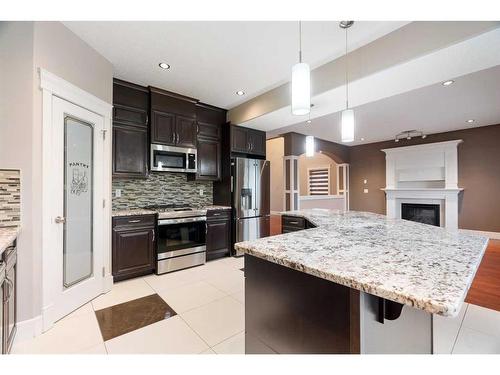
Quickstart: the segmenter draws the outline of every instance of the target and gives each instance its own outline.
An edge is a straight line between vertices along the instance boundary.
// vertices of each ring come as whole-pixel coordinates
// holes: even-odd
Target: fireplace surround
[[[455,140],[451,141],[440,142],[411,146],[390,148],[381,150],[386,154],[386,186],[383,190],[386,194],[386,213],[389,218],[402,218],[403,213],[402,204],[436,205],[435,214],[439,219],[435,221],[442,227],[452,230],[458,230],[459,195],[464,189],[458,187],[458,146],[463,140]]]

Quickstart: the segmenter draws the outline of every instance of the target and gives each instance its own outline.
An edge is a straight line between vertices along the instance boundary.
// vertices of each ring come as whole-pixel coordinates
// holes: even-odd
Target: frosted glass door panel
[[[64,200],[64,214],[66,221],[64,227],[64,258],[63,262],[64,266],[63,278],[64,288],[67,288],[91,277],[93,273],[93,235],[92,231],[93,215],[93,125],[71,117],[66,116],[64,127],[65,131],[64,164],[65,171]]]

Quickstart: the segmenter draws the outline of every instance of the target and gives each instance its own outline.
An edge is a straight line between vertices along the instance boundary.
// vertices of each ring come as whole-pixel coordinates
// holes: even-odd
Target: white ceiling
[[[454,84],[445,87],[439,83],[359,106],[354,108],[356,121],[355,142],[347,144],[354,145],[392,139],[398,133],[404,130],[416,129],[428,133],[435,133],[487,125],[500,124],[500,65],[498,66],[456,78]],[[269,137],[288,132],[293,131],[340,143],[340,112],[330,114],[313,119],[311,125],[304,122],[267,132]],[[472,125],[465,122],[469,119],[476,119]]]
[[[290,68],[298,60],[298,23],[286,21],[253,21],[230,22],[170,21],[147,22],[139,21],[91,21],[72,21],[63,23],[111,62],[114,67],[115,77],[144,85],[155,86],[197,98],[207,103],[229,109],[290,80]],[[342,55],[345,47],[345,33],[339,29],[337,21],[309,21],[302,24],[303,60],[311,64],[312,69]],[[349,49],[355,49],[403,26],[409,22],[378,22],[360,21],[349,32]],[[172,65],[169,71],[161,70],[157,64],[163,61]],[[244,90],[246,95],[239,97],[234,93],[238,90]]]

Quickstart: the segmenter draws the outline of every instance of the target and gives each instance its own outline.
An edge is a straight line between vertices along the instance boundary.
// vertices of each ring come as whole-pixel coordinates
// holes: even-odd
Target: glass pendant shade
[[[306,136],[306,157],[313,157],[315,152],[315,149],[314,136]]]
[[[304,63],[298,63],[293,66],[292,71],[292,115],[307,115],[310,111],[310,69],[308,64]]]
[[[341,134],[342,142],[350,142],[354,141],[354,128],[355,124],[354,111],[351,109],[347,109],[343,111],[342,110],[341,119]]]

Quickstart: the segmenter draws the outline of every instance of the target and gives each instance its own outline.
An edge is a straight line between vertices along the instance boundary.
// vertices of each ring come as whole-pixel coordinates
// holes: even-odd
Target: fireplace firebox
[[[405,203],[401,203],[401,218],[404,219],[422,223],[436,226],[440,226],[440,204],[425,204]]]

